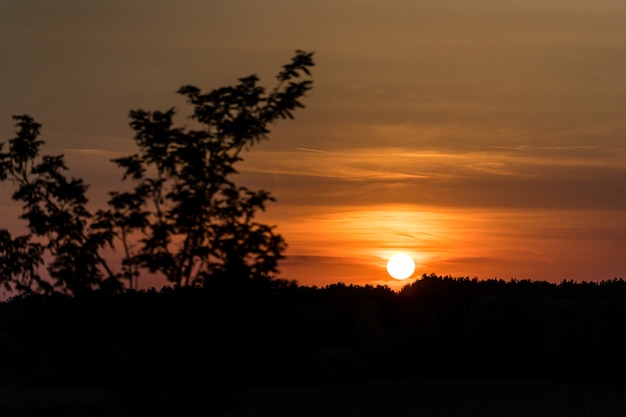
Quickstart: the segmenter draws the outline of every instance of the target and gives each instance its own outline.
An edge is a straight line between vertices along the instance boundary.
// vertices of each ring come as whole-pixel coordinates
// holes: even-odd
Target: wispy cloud
[[[626,169],[626,151],[620,148],[602,148],[595,146],[556,146],[536,147],[525,145],[516,146],[494,146],[482,151],[453,151],[417,150],[410,148],[385,147],[344,149],[334,152],[299,148],[312,155],[301,155],[297,157],[290,151],[257,151],[246,157],[245,170],[249,171],[293,175],[339,178],[388,179],[442,178],[455,177],[468,177],[474,172],[501,175],[534,176],[545,169],[586,167]]]
[[[295,150],[307,152],[322,153],[333,153],[331,152],[326,151],[322,150],[314,149],[300,147],[296,147]]]
[[[69,153],[79,154],[92,156],[96,156],[106,158],[114,158],[119,157],[125,155],[125,153],[117,151],[113,151],[108,149],[88,148],[68,148],[64,150]]]

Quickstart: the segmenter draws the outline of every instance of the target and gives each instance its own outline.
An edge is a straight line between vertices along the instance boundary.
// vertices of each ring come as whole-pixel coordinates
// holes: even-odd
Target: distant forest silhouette
[[[457,379],[526,379],[586,384],[623,382],[626,371],[625,349],[626,345],[626,283],[621,278],[597,283],[564,281],[559,284],[526,280],[483,280],[426,275],[396,292],[385,286],[356,286],[339,283],[320,288],[299,286],[294,282],[267,277],[210,279],[204,287],[165,287],[160,290],[129,290],[118,295],[95,291],[79,297],[60,294],[20,296],[0,304],[0,333],[3,365],[0,369],[0,383],[84,386],[112,389],[124,397],[145,399],[145,403],[160,407],[165,402],[219,401],[225,393],[258,386],[307,386],[350,383],[370,380],[413,381]]]

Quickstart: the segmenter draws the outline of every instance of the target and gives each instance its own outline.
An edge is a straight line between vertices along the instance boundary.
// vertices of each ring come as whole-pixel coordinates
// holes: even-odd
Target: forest
[[[194,404],[194,399],[216,404],[227,395],[250,388],[341,385],[366,381],[531,380],[584,384],[622,384],[626,370],[625,358],[626,282],[621,279],[598,282],[571,282],[552,283],[526,280],[483,280],[425,275],[395,292],[384,286],[330,285],[322,288],[298,286],[295,282],[261,277],[250,279],[215,279],[203,287],[171,287],[111,294],[96,291],[80,297],[57,294],[19,296],[0,304],[0,332],[3,363],[0,373],[1,383],[47,386],[78,386],[114,390],[120,397],[161,409],[169,404]]]

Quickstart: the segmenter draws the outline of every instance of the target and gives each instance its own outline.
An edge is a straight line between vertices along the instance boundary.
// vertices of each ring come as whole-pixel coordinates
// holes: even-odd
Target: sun
[[[399,280],[403,280],[408,278],[414,273],[415,269],[415,264],[413,259],[409,255],[402,253],[396,253],[389,258],[387,262],[387,270],[390,276],[394,278]]]

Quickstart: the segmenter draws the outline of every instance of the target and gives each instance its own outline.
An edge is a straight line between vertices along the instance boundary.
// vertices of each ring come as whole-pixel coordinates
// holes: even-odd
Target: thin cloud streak
[[[295,150],[308,152],[321,153],[332,153],[330,152],[316,149],[304,148],[300,147],[296,147]]]
[[[322,151],[314,151],[315,157],[296,157],[295,153],[288,151],[255,151],[246,157],[245,171],[299,175],[304,176],[320,176],[336,178],[356,177],[397,178],[426,178],[467,177],[472,172],[486,172],[490,174],[523,176],[539,176],[543,170],[551,170],[556,167],[569,168],[626,169],[626,151],[621,148],[603,148],[592,146],[552,147],[531,147],[526,145],[519,147],[499,146],[487,151],[450,152],[433,150],[418,150],[380,147],[371,149],[363,148],[344,149],[332,152]]]
[[[355,201],[375,205],[379,202],[482,207],[526,207],[622,209],[626,203],[626,166],[623,149],[594,149],[594,155],[584,155],[579,148],[573,147],[568,151],[537,148],[520,151],[502,150],[460,153],[390,149],[356,149],[326,154],[313,153],[309,158],[297,158],[290,152],[254,152],[246,161],[243,178],[261,183],[271,182],[278,200],[291,204],[297,200],[302,204],[348,204]],[[299,189],[298,184],[307,186]]]

